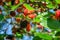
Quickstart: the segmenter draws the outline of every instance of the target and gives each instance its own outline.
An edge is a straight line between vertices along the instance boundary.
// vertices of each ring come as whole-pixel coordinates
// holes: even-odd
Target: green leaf
[[[49,8],[54,8],[55,6],[54,7],[52,3],[50,3],[46,6]]]
[[[21,38],[23,36],[21,34],[17,32],[16,35],[16,37]]]
[[[11,6],[11,10],[13,10],[13,11],[18,8],[21,4],[20,2],[19,4]]]
[[[34,36],[33,40],[41,40],[43,39],[38,36]]]
[[[57,21],[50,18],[51,19],[47,19],[47,26],[52,29],[56,29],[54,30],[60,29],[60,22]]]
[[[21,3],[25,0],[20,0],[20,4]]]
[[[60,0],[55,0],[56,2],[56,3],[60,4]]]
[[[4,37],[5,35],[0,34],[0,40],[4,40]]]
[[[29,0],[32,2],[34,2],[34,0]]]
[[[47,35],[49,34],[41,33],[35,33],[35,35],[41,38],[49,40],[52,40],[52,36]]]
[[[1,22],[4,18],[4,17],[1,13],[0,15],[0,20]]]
[[[29,10],[34,10],[34,8],[33,8],[28,4],[25,3],[24,6]]]

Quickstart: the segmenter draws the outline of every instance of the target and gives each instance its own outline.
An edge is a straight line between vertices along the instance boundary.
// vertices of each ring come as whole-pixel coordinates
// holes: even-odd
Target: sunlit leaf
[[[49,34],[41,33],[35,33],[35,35],[39,37],[44,39],[51,40],[52,38],[52,36],[47,35]]]

